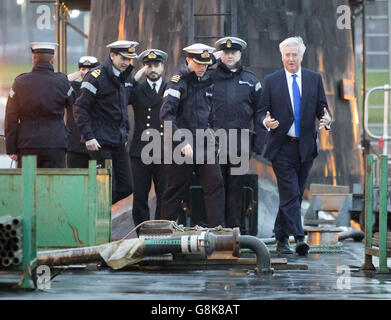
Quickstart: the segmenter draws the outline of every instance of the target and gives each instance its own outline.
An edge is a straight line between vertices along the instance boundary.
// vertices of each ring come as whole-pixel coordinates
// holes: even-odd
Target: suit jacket
[[[131,94],[130,103],[133,105],[135,122],[135,129],[130,148],[130,155],[134,157],[141,157],[141,152],[144,146],[150,142],[148,141],[141,141],[141,135],[145,129],[148,135],[148,129],[156,129],[163,137],[163,126],[160,121],[160,107],[161,107],[165,85],[164,80],[161,84],[158,94],[155,94],[146,80],[144,82],[136,86]]]
[[[290,99],[285,69],[281,69],[267,76],[266,76],[262,90],[261,105],[258,118],[262,123],[266,115],[266,111],[270,112],[271,117],[279,121],[279,126],[275,129],[270,130],[266,140],[267,146],[265,154],[265,158],[271,161],[275,158],[279,150],[287,137],[287,133],[294,122],[294,116],[292,104]],[[302,73],[302,91],[300,115],[300,139],[299,144],[301,160],[303,162],[313,160],[318,154],[316,118],[321,119],[324,113],[323,108],[327,108],[330,115],[324,90],[321,75],[317,73],[301,67]]]

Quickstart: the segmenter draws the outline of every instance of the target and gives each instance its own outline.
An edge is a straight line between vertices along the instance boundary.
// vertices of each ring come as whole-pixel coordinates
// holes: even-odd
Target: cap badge
[[[232,46],[232,44],[231,40],[228,39],[226,43],[226,47],[229,48],[233,47]]]
[[[135,47],[132,46],[128,48],[128,52],[133,53],[135,52]]]
[[[205,58],[203,59],[207,58],[210,58],[210,53],[206,50],[201,54],[201,58]]]
[[[157,57],[157,56],[152,50],[152,53],[151,51],[147,57],[149,58],[147,59],[156,59]]]

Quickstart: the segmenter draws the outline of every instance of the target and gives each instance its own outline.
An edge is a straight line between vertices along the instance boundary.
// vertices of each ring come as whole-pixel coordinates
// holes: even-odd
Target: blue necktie
[[[293,74],[292,90],[294,106],[295,129],[296,137],[299,138],[300,136],[300,113],[301,101],[300,90],[296,80],[297,75]]]

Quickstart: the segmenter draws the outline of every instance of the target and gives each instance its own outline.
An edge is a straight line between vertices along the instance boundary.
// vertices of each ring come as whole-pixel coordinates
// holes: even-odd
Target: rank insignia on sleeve
[[[174,75],[171,79],[172,82],[177,83],[178,83],[180,79],[180,75]]]
[[[90,74],[96,78],[101,74],[101,71],[102,70],[98,69],[94,71]]]

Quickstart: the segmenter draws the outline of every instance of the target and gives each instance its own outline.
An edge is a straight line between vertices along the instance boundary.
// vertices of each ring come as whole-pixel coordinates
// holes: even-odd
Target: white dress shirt
[[[292,106],[292,110],[294,114],[294,106],[292,90],[293,77],[292,76],[293,74],[288,72],[285,68],[285,71],[288,88],[290,98]],[[297,75],[296,80],[297,83],[299,87],[300,93],[301,96],[302,94],[302,83],[301,68],[299,68],[299,69],[295,74]],[[293,123],[287,134],[288,135],[294,137],[296,137],[295,131],[295,127],[294,122]],[[263,121],[264,126],[267,128],[268,132],[271,129],[265,126],[266,117]],[[273,115],[270,116],[273,117]]]
[[[294,105],[292,88],[293,78],[293,73],[288,72],[285,68],[285,70],[286,78],[289,92],[290,100],[291,100],[293,115],[294,113]],[[302,96],[302,79],[301,68],[299,68],[299,69],[295,74],[297,75],[296,80],[297,83],[300,91],[300,96]],[[289,130],[287,134],[289,136],[295,137],[297,136],[295,130],[295,124],[293,121],[293,123]]]
[[[161,77],[156,81],[151,81],[151,80],[147,78],[147,81],[151,88],[152,90],[153,88],[153,84],[155,83],[156,85],[155,90],[156,88],[156,93],[158,93],[160,89],[160,87],[162,83],[162,79]]]

